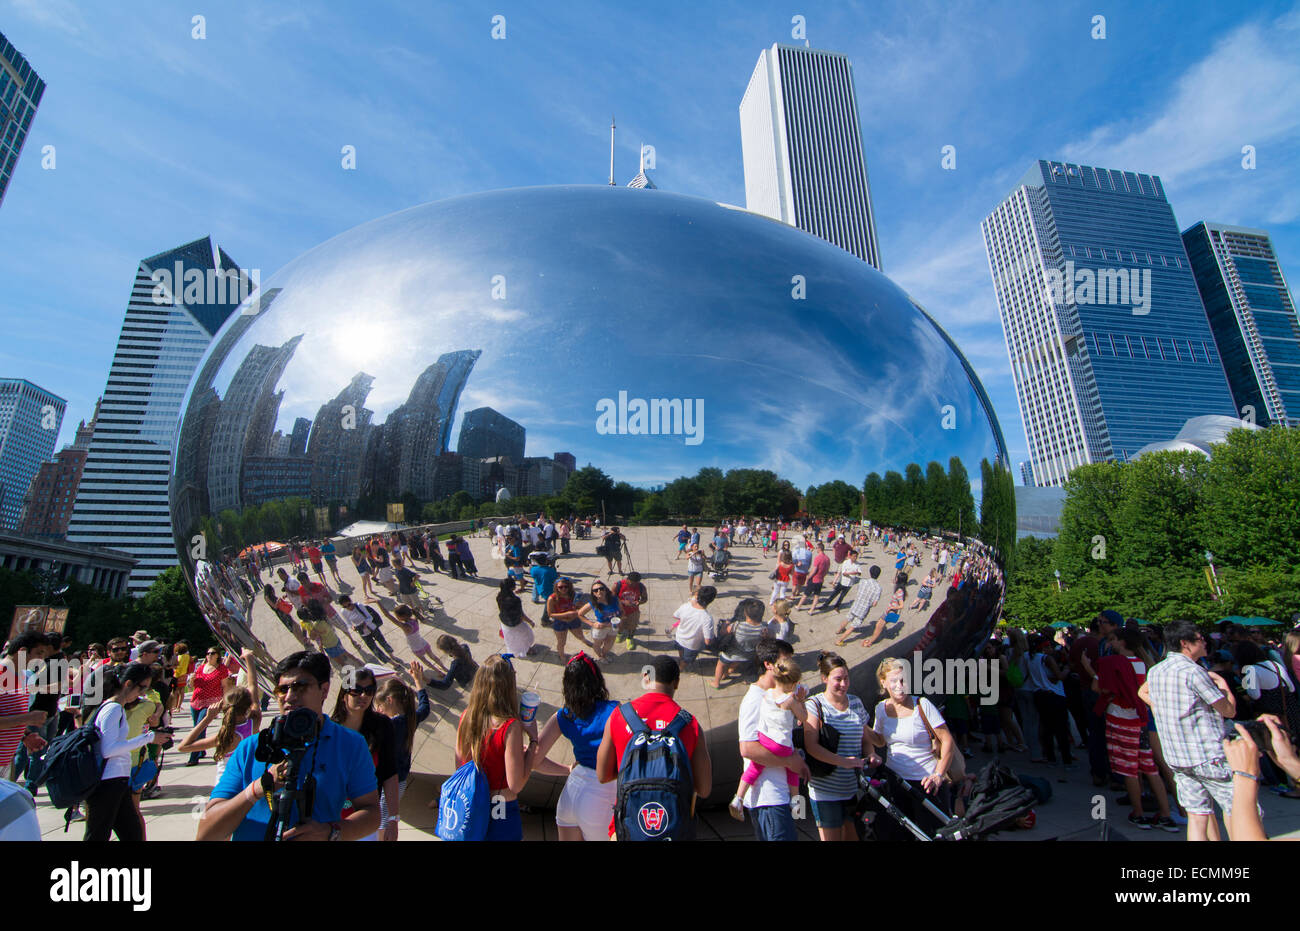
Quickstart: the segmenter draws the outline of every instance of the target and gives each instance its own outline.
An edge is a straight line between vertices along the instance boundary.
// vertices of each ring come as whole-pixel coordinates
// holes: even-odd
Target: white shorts
[[[600,784],[595,770],[584,766],[578,766],[572,771],[567,779],[556,809],[556,822],[559,827],[580,828],[585,841],[609,841],[609,825],[612,818],[617,794],[617,781]]]
[[[414,653],[418,654],[426,652],[430,652],[430,647],[427,641],[418,633],[406,633],[405,638],[408,646]]]
[[[609,626],[601,626],[590,629],[590,636],[592,640],[602,640],[611,638],[615,636],[615,632],[613,628]]]
[[[377,579],[382,583],[389,583],[395,581],[395,576],[393,570],[389,567],[381,567],[378,571]]]

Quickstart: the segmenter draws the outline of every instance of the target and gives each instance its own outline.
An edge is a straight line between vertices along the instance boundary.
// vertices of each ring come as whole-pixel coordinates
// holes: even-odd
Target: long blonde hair
[[[519,698],[514,669],[510,663],[497,653],[486,659],[476,670],[465,713],[462,717],[457,737],[457,752],[462,761],[472,759],[479,764],[483,743],[490,731],[492,718],[510,719],[518,714]]]
[[[245,687],[236,687],[229,690],[222,700],[221,705],[224,710],[221,724],[218,731],[214,753],[215,760],[220,761],[232,753],[242,739],[235,728],[248,721],[254,714],[254,702],[251,690]],[[260,715],[260,708],[256,713]]]

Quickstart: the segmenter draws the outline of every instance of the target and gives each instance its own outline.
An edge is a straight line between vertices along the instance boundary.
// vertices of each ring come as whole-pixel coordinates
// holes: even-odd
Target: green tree
[[[951,500],[951,487],[943,467],[938,461],[931,461],[926,465],[924,492],[925,524],[935,531],[951,528],[955,530],[955,509]]]
[[[1200,492],[1210,462],[1203,454],[1183,451],[1165,451],[1148,454],[1127,464],[1121,470],[1121,498],[1112,520],[1118,546],[1113,556],[1117,569],[1147,567],[1176,567],[1197,568],[1204,563],[1199,542]]]
[[[1069,578],[1078,578],[1095,568],[1107,573],[1116,569],[1119,549],[1123,546],[1114,524],[1123,500],[1122,465],[1114,461],[1080,466],[1071,471],[1065,486],[1066,498],[1063,504],[1056,555],[1059,569]]]
[[[894,470],[890,470],[885,473],[881,488],[882,503],[880,509],[881,513],[878,522],[888,525],[896,525],[902,523],[905,518],[906,484],[902,474]]]
[[[954,522],[945,528],[960,534],[967,535],[975,533],[978,529],[974,498],[968,473],[960,458],[955,456],[950,458],[948,467],[949,499]]]
[[[1236,430],[1229,433],[1224,443],[1212,446],[1213,453],[1202,489],[1202,541],[1216,557],[1216,563],[1240,566],[1295,565],[1300,562],[1300,430],[1274,426],[1262,431]]]
[[[570,475],[563,490],[562,495],[577,514],[584,516],[600,512],[602,501],[608,501],[613,491],[614,485],[609,476],[594,466],[588,465],[577,470]]]
[[[875,523],[885,523],[882,514],[884,510],[884,499],[883,482],[881,476],[875,472],[871,472],[865,477],[863,487],[863,501],[866,518]]]

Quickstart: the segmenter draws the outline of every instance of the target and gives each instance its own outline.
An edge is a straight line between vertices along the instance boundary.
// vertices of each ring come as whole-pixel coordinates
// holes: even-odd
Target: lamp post
[[[1217,573],[1213,561],[1213,553],[1207,549],[1203,555],[1208,564],[1207,575],[1207,582],[1210,586],[1212,598],[1216,601],[1220,599],[1222,592],[1218,584]]]
[[[1054,571],[1054,575],[1056,580],[1056,584],[1058,589],[1058,593],[1062,590],[1061,585],[1060,578],[1061,574],[1059,569]]]

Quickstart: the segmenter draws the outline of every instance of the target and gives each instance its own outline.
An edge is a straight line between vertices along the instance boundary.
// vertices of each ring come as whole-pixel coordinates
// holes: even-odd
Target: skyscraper
[[[321,406],[313,421],[306,454],[312,462],[311,499],[314,505],[345,504],[350,507],[355,505],[361,492],[362,471],[373,411],[364,407],[375,377],[359,371],[338,396]]]
[[[137,271],[68,531],[69,540],[109,547],[130,553],[139,559],[127,586],[131,595],[141,594],[163,570],[178,563],[167,501],[172,448],[186,388],[212,338],[237,307],[241,293],[252,289],[242,271],[210,238],[206,237],[143,260]]]
[[[1300,319],[1267,232],[1202,221],[1181,234],[1240,417],[1251,413],[1259,425],[1281,424],[1292,427],[1300,426]]]
[[[1214,414],[1233,415],[1234,407],[1215,342],[1171,208],[1157,176],[1039,160],[1006,199],[981,224],[1031,458],[1032,475],[1039,486],[1059,486],[1077,465],[1112,459],[1126,461],[1148,443],[1171,439],[1191,417]]]
[[[0,379],[0,529],[13,529],[17,526],[25,496],[42,463],[51,458],[67,402],[25,379]]]
[[[42,463],[26,494],[17,532],[28,535],[61,538],[66,537],[68,526],[100,406],[98,401],[91,422],[80,421],[73,443],[58,452],[53,460]]]
[[[777,45],[762,51],[739,107],[740,115],[747,209],[800,228],[845,249],[879,270],[881,266],[850,60],[834,52]]]
[[[465,412],[457,444],[457,452],[463,456],[484,459],[507,456],[516,462],[521,462],[524,457],[526,432],[523,426],[491,408],[485,407]]]
[[[3,199],[45,88],[45,83],[6,37],[0,32],[0,204]]]

